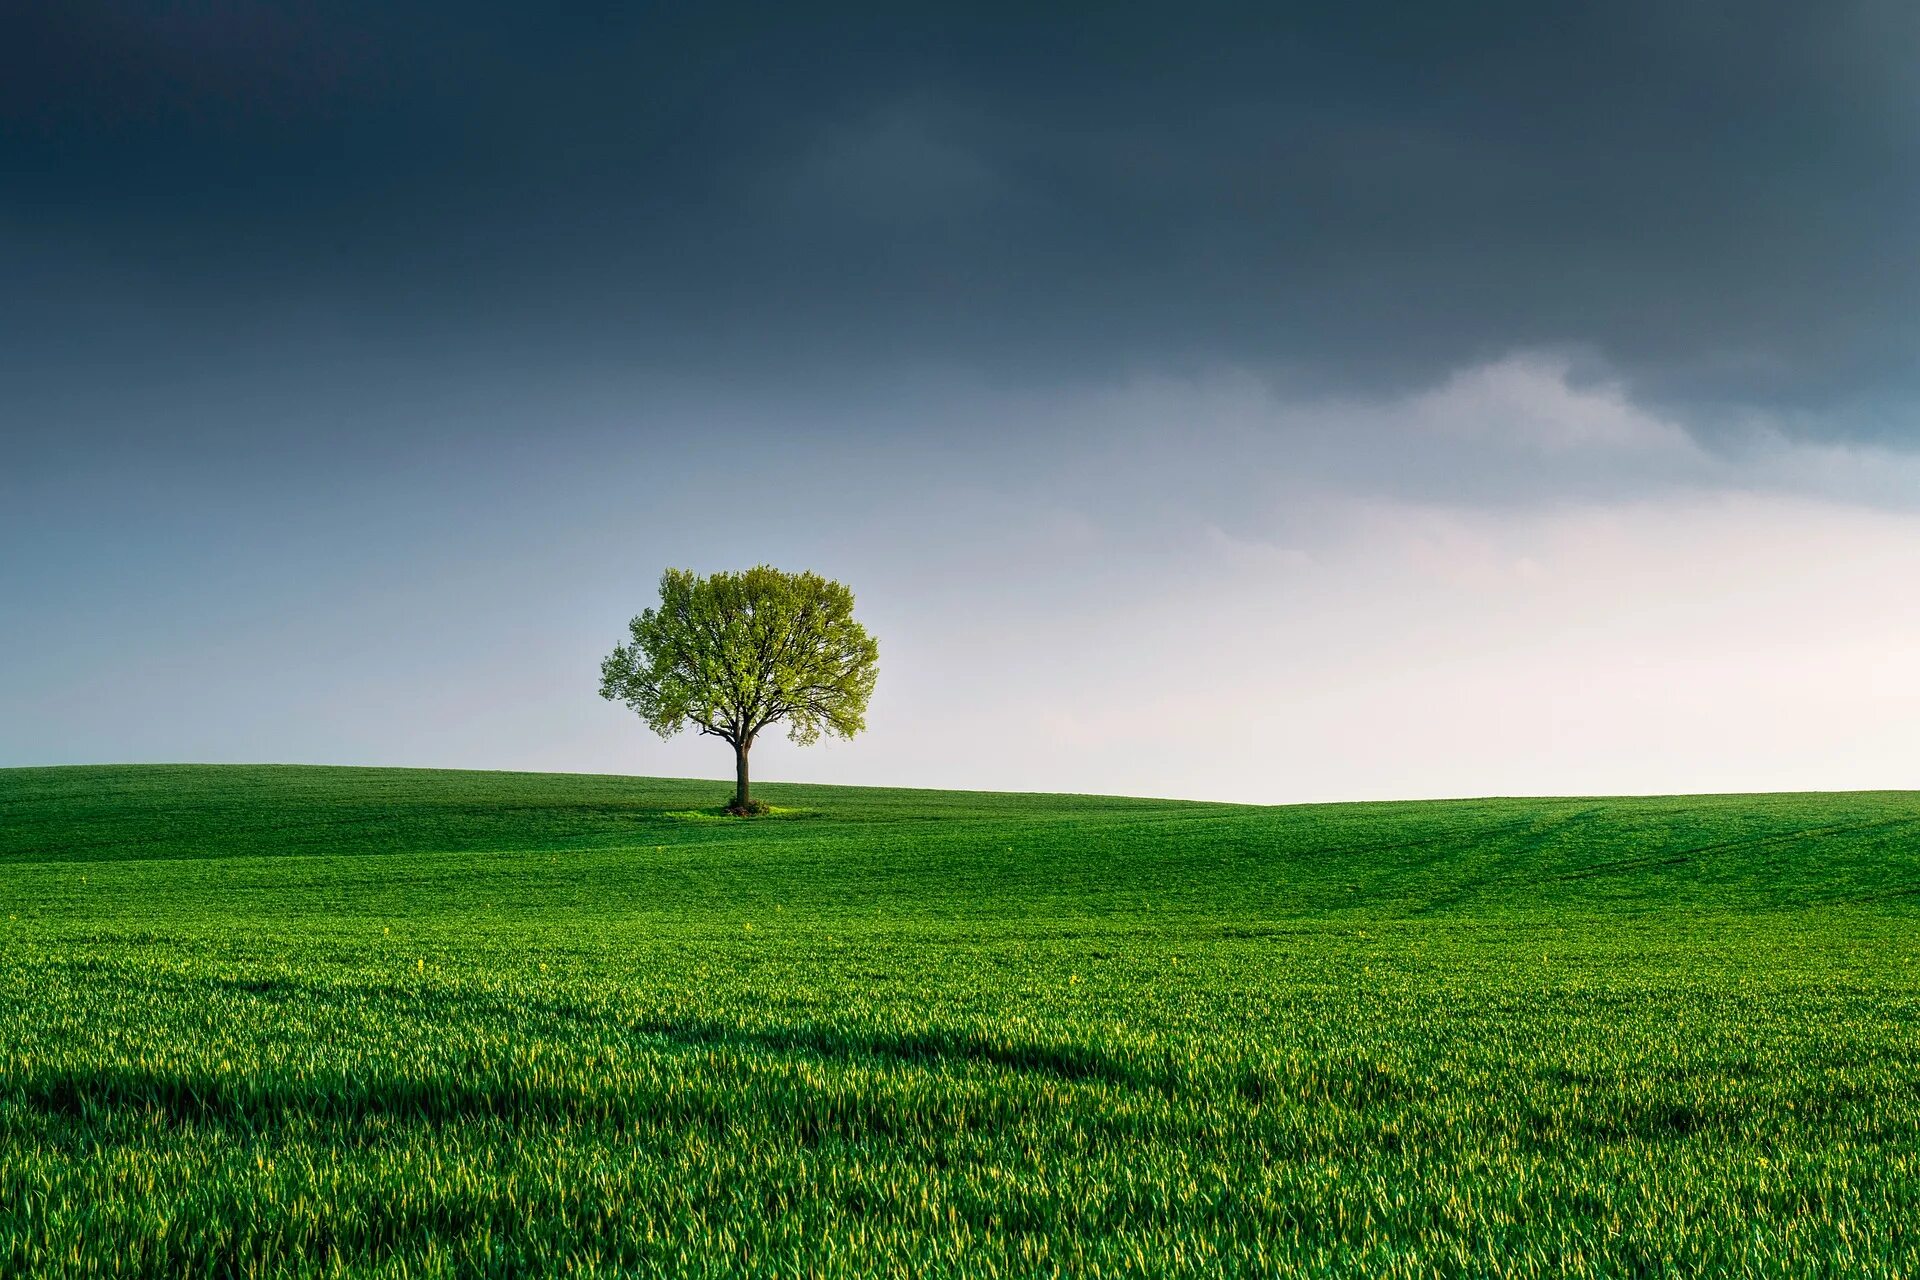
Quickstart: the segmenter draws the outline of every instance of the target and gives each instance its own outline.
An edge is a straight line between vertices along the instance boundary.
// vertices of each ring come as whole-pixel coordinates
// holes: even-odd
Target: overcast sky
[[[598,663],[669,566],[811,568],[848,581],[882,647],[870,732],[853,744],[758,749],[757,777],[1261,800],[1920,786],[1920,8],[1886,3],[1270,6],[904,8],[885,16],[815,5],[555,6],[70,1],[0,8],[0,764],[171,760],[366,763],[726,776],[732,763],[710,739],[659,740],[596,692]]]

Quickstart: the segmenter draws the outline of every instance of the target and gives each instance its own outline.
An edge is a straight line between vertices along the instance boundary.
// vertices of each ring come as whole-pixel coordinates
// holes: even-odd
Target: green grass
[[[1258,808],[1099,798],[764,786],[777,817],[716,819],[725,784],[598,777],[313,768],[129,767],[0,771],[0,1275],[502,1274],[1443,1275],[1920,1275],[1920,796],[1901,794],[1483,801]]]

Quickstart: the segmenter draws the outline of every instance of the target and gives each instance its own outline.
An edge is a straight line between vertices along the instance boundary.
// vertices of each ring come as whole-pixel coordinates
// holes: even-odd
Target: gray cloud
[[[1920,117],[1910,108],[1920,17],[1892,3],[1408,7],[1255,13],[1238,6],[1064,14],[960,7],[891,14],[727,7],[552,17],[514,6],[289,8],[239,2],[167,10],[96,0],[9,16],[0,44],[0,262],[35,263],[34,288],[8,305],[16,331],[71,362],[83,338],[56,308],[161,301],[145,339],[201,359],[227,333],[317,322],[345,342],[458,349],[492,360],[707,370],[737,378],[820,380],[905,361],[946,363],[1030,382],[1226,364],[1331,391],[1408,387],[1515,349],[1581,347],[1600,353],[1639,394],[1709,421],[1754,405],[1808,410],[1803,430],[1899,437],[1916,391]]]

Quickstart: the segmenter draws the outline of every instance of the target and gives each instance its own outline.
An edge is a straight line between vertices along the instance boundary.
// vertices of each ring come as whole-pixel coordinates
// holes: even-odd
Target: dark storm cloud
[[[0,310],[20,380],[115,350],[165,362],[201,351],[421,350],[835,379],[880,366],[951,361],[1027,381],[1224,364],[1329,389],[1403,388],[1519,347],[1590,349],[1655,402],[1814,411],[1826,430],[1889,434],[1920,377],[1915,226],[1920,224],[1919,12],[1904,4],[1327,6],[1316,12],[1190,7],[849,12],[816,7],[403,5],[196,3],[155,6],[81,1],[10,10],[0,34],[0,266],[15,282]]]

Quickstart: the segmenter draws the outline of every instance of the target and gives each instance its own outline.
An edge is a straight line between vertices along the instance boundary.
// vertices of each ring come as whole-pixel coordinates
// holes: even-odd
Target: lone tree
[[[729,811],[740,814],[764,812],[750,797],[748,761],[752,744],[766,727],[785,721],[791,741],[810,745],[824,732],[848,739],[865,727],[864,716],[877,676],[877,644],[852,614],[854,598],[848,587],[810,572],[792,574],[764,565],[746,571],[701,577],[684,570],[666,570],[660,581],[660,603],[630,621],[631,643],[619,646],[602,662],[601,696],[633,709],[664,739],[691,725],[734,746],[737,787]]]

